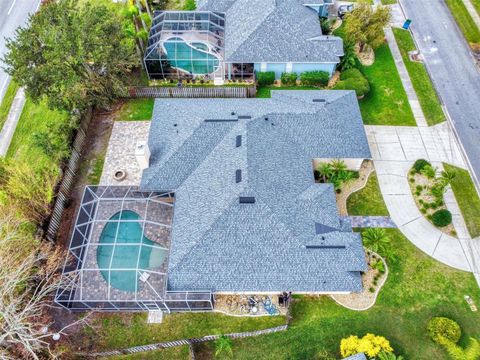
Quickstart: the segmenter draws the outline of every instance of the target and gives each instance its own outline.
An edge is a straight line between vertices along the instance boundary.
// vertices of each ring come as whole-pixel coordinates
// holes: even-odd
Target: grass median
[[[421,106],[422,110],[429,125],[434,125],[445,121],[445,117],[438,97],[429,76],[423,63],[411,61],[407,52],[417,50],[409,31],[398,28],[392,28],[393,32],[404,62]]]
[[[468,171],[448,164],[444,164],[444,169],[455,173],[455,177],[451,182],[451,186],[465,221],[468,230],[472,238],[480,236],[480,199],[473,182]]]
[[[462,0],[445,0],[446,3],[455,19],[457,24],[464,35],[467,41],[473,49],[480,49],[480,30],[474,21]],[[480,5],[477,1],[476,7],[477,11],[480,7]]]

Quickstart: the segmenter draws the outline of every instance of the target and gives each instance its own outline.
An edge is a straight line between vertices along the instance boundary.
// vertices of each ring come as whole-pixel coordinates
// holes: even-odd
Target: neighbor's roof
[[[157,99],[149,136],[149,146],[152,154],[149,168],[143,172],[141,190],[175,190],[175,204],[168,274],[168,290],[210,290],[218,292],[253,291],[281,291],[288,290],[300,292],[357,291],[361,289],[360,272],[366,268],[360,236],[351,232],[350,225],[338,217],[333,187],[329,184],[315,184],[313,177],[312,158],[369,158],[370,154],[355,94],[350,91],[272,91],[272,99]],[[240,197],[255,197],[255,204],[240,203]]]
[[[341,38],[334,36],[323,36],[320,27],[318,13],[295,0],[208,0],[199,4],[199,10],[206,11],[226,12],[225,31],[225,61],[238,62],[330,62],[337,63],[343,54],[343,44]]]

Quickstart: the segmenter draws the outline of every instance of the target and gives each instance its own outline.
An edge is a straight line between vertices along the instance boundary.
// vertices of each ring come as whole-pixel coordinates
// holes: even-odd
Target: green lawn
[[[472,237],[480,236],[480,199],[468,171],[448,164],[443,163],[445,170],[451,171],[455,172],[456,176],[451,182],[451,186],[467,226],[469,232]]]
[[[133,314],[103,314],[94,323],[95,330],[86,327],[82,337],[78,339],[79,343],[75,345],[87,349],[94,348],[99,351],[122,348],[159,342],[217,334],[250,331],[283,325],[286,319],[282,316],[253,318],[245,317],[232,317],[217,313],[177,313],[165,316],[162,324],[147,324],[146,320],[147,314],[143,313],[135,313]]]
[[[151,120],[154,104],[154,99],[150,98],[139,98],[137,99],[132,99],[126,100],[117,113],[116,120],[123,121],[134,121]]]
[[[369,177],[366,186],[362,189],[350,195],[347,200],[347,210],[349,215],[378,216],[388,216],[389,214],[380,191],[377,177],[374,171]]]
[[[406,360],[414,360],[448,359],[446,352],[430,340],[426,332],[426,326],[429,319],[434,316],[445,316],[453,318],[461,325],[463,332],[461,343],[464,344],[469,336],[480,337],[480,312],[472,313],[463,298],[467,293],[480,306],[480,292],[472,274],[455,270],[439,263],[417,249],[395,229],[386,229],[392,240],[392,248],[398,259],[396,263],[389,264],[390,272],[386,285],[380,293],[376,305],[367,311],[352,311],[338,305],[329,297],[312,298],[306,297],[301,298],[292,304],[290,327],[286,332],[235,341],[233,350],[235,359],[313,359],[321,353],[335,359],[339,358],[339,345],[341,338],[354,334],[361,336],[369,332],[387,337],[398,354],[403,354]],[[323,360],[328,357],[316,357]]]
[[[375,60],[374,64],[363,68],[365,75],[369,82],[371,89],[367,96],[359,102],[364,123],[369,125],[416,126],[416,123],[412,111],[408,102],[407,96],[402,84],[391,52],[387,44],[384,44],[375,50]]]
[[[462,0],[445,0],[448,6],[460,29],[471,46],[480,46],[480,30],[475,23],[464,4]],[[479,5],[477,0],[476,7],[478,11]]]
[[[271,96],[271,91],[274,90],[320,90],[322,89],[317,87],[311,86],[284,86],[280,87],[270,86],[263,86],[257,88],[257,92],[256,97],[259,98],[270,98]]]
[[[19,87],[18,86],[15,82],[11,81],[6,91],[3,99],[0,105],[0,131],[3,126],[4,122],[5,122],[9,112],[12,103],[17,91]]]
[[[21,161],[25,161],[33,165],[45,165],[58,166],[58,152],[49,156],[39,149],[34,142],[34,133],[55,132],[57,135],[55,139],[63,149],[68,149],[68,138],[70,134],[69,127],[69,119],[68,114],[49,109],[45,100],[37,104],[27,98],[17,126],[7,153],[7,157],[14,158]]]
[[[394,34],[408,72],[411,79],[425,117],[429,125],[434,125],[446,120],[438,98],[424,64],[417,62],[413,62],[409,60],[408,52],[416,49],[414,42],[409,31],[398,28],[392,28]]]

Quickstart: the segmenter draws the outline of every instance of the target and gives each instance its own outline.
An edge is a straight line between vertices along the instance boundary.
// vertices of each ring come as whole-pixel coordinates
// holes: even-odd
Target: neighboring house
[[[69,308],[101,307],[105,309],[183,311],[212,309],[214,294],[280,294],[285,291],[310,294],[341,293],[362,291],[362,273],[367,267],[360,234],[354,233],[348,220],[338,215],[333,185],[315,183],[313,161],[317,158],[354,160],[371,157],[356,97],[353,91],[272,91],[271,99],[156,99],[148,141],[148,168],[144,169],[139,189],[118,186],[86,188],[69,252],[78,260],[63,271],[71,282],[71,287],[57,294],[56,301]]]
[[[332,74],[343,53],[343,43],[339,37],[322,35],[318,16],[327,12],[330,0],[205,0],[198,2],[198,9],[192,12],[178,11],[163,11],[155,12],[144,59],[145,65],[150,78],[176,78],[207,77],[215,80],[219,84],[225,80],[252,79],[255,72],[275,71],[276,78],[280,78],[282,72],[292,72],[301,73],[306,71],[321,70]]]

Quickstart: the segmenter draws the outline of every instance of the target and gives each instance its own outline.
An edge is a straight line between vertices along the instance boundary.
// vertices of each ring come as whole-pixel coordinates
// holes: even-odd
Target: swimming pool
[[[176,37],[166,40],[163,44],[167,58],[172,67],[176,68],[183,71],[194,74],[208,74],[214,72],[219,65],[219,59],[214,55],[209,52],[209,48],[205,43],[197,42],[187,43],[181,38]]]
[[[134,292],[141,272],[145,270],[157,268],[161,266],[165,260],[167,255],[167,249],[161,247],[156,243],[152,241],[142,234],[141,219],[139,215],[135,212],[130,210],[123,210],[113,215],[106,224],[101,233],[97,250],[97,264],[103,277],[112,287],[125,291]]]

